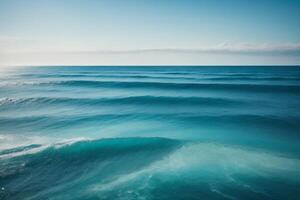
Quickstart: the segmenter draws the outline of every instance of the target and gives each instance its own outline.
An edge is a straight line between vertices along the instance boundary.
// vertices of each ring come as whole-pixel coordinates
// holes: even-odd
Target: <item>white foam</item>
[[[78,138],[74,138],[62,140],[59,142],[52,144],[52,146],[56,148],[60,148],[66,146],[74,144],[78,142],[88,141],[92,141],[93,139],[85,137],[76,137]]]
[[[0,158],[10,158],[24,155],[37,153],[50,147],[59,148],[76,143],[82,141],[90,141],[91,139],[83,137],[74,138],[62,140],[55,139],[51,139],[46,137],[32,136],[29,137],[9,135],[0,135],[0,150],[6,150],[33,145],[40,145],[40,146],[33,148],[24,149],[23,151],[14,152],[2,155],[0,155]],[[56,141],[58,140],[59,142]]]
[[[18,148],[33,145],[40,145],[40,146],[33,148],[24,149],[23,151],[14,152],[6,154],[0,156],[0,158],[10,158],[27,154],[33,154],[41,151],[48,147],[49,147],[49,139],[44,137],[34,136],[26,136],[14,135],[8,134],[10,135],[0,135],[0,149],[1,151],[6,150]]]
[[[143,179],[145,185],[151,177],[158,174],[165,176],[166,179],[178,176],[186,176],[187,174],[191,174],[188,178],[205,177],[212,175],[215,178],[219,178],[227,182],[236,181],[230,176],[233,174],[248,174],[265,177],[272,176],[284,178],[291,178],[300,181],[300,160],[295,158],[291,158],[280,155],[274,154],[253,150],[244,149],[234,146],[225,146],[220,144],[208,143],[200,143],[194,144],[186,145],[166,157],[139,171],[120,176],[110,182],[95,185],[90,189],[98,191],[111,190],[113,188],[132,181]],[[238,183],[236,185],[241,185],[256,193],[263,193],[243,183]]]
[[[49,138],[37,136],[26,136],[10,134],[3,134],[1,135],[0,136],[0,150],[4,150],[26,146],[34,144],[39,144],[43,145],[44,144],[48,144],[50,140]]]

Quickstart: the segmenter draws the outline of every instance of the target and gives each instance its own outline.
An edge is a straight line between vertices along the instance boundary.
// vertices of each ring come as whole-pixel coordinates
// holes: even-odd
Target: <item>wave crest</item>
[[[164,197],[168,199],[180,198],[185,199],[194,199],[188,194],[193,193],[199,194],[210,199],[227,198],[236,196],[233,191],[240,191],[240,195],[245,198],[250,194],[254,197],[265,198],[269,195],[273,196],[272,192],[255,181],[260,180],[262,184],[268,182],[274,187],[279,187],[287,178],[296,184],[292,187],[284,188],[285,192],[279,194],[286,194],[294,189],[299,182],[300,174],[300,163],[299,159],[253,149],[244,149],[237,146],[225,145],[216,143],[184,141],[160,138],[114,138],[116,139],[85,140],[57,143],[33,154],[25,154],[1,159],[0,184],[5,186],[7,192],[15,199],[22,197],[30,197],[34,199],[42,199],[50,195],[62,199],[71,197],[82,199],[94,198],[107,199],[117,199],[121,197],[131,199],[140,197],[152,199],[160,199]],[[164,190],[163,196],[155,197],[156,192]],[[31,146],[19,150],[24,151],[37,146]],[[26,187],[33,184],[37,187]],[[278,180],[273,182],[274,176]],[[171,191],[178,191],[177,195]],[[15,150],[5,153],[14,153]]]

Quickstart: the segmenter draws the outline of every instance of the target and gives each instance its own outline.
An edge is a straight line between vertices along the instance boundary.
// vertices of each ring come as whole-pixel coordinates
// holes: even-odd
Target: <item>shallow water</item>
[[[126,67],[73,67],[28,67],[1,71],[0,79],[0,199],[300,199],[300,193],[298,189],[300,185],[300,68],[294,67]]]

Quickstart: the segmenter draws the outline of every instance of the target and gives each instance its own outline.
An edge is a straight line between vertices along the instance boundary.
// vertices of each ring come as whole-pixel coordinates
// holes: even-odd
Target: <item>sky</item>
[[[300,1],[296,0],[177,0],[21,0],[0,0],[0,66],[19,65],[300,65]]]

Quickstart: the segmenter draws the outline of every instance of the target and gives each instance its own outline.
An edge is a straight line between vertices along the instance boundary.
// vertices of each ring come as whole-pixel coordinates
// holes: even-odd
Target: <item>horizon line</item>
[[[105,65],[101,64],[97,65],[84,65],[60,64],[57,64],[53,65],[11,65],[6,67],[300,67],[300,64],[251,64],[231,64],[233,65],[227,64],[204,64],[206,65],[200,64],[155,64],[151,65],[137,64],[132,64],[116,65],[118,64]]]

